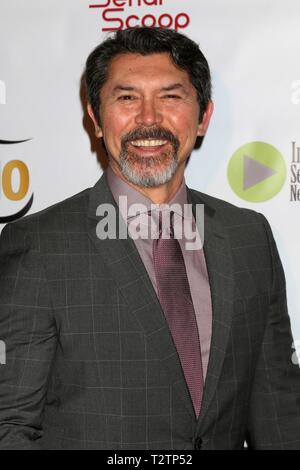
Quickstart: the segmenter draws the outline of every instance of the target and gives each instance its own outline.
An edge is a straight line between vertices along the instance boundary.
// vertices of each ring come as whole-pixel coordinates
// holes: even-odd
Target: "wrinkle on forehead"
[[[103,87],[113,89],[117,87],[123,87],[125,91],[133,91],[139,88],[154,88],[163,91],[170,91],[181,88],[184,93],[189,94],[196,94],[196,90],[190,80],[188,72],[177,67],[167,53],[145,55],[127,53],[129,54],[120,54],[114,58],[109,66],[107,80]]]

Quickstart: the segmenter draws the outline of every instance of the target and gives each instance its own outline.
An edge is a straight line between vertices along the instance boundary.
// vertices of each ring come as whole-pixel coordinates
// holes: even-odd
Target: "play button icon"
[[[228,169],[228,181],[233,191],[242,199],[252,202],[262,202],[272,198],[280,191],[284,183],[286,176],[286,168],[284,159],[278,150],[271,145],[263,142],[251,142],[239,148],[232,156],[229,162]]]
[[[260,163],[256,160],[252,159],[249,155],[244,155],[244,179],[243,186],[244,190],[245,190],[276,174],[277,171],[265,165]]]

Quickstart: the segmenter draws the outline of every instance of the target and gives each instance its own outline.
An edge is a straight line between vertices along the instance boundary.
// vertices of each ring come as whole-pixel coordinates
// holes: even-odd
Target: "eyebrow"
[[[176,90],[181,90],[186,94],[187,94],[187,90],[185,88],[181,83],[174,83],[160,89],[160,91],[164,91],[162,92]],[[123,85],[119,84],[121,85],[117,85],[113,88],[112,93],[114,94],[121,91],[134,91],[138,90],[138,87],[131,86],[127,85]]]
[[[113,88],[112,93],[115,94],[121,91],[132,91],[136,90],[136,88],[132,86],[125,86],[121,85],[117,85]]]
[[[180,83],[175,83],[170,85],[166,87],[164,87],[160,90],[163,91],[170,91],[180,89],[186,93],[187,93],[187,91],[184,86]]]

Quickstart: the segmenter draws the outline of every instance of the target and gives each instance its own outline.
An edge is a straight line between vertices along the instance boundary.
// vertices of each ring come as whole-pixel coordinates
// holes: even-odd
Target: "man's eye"
[[[176,100],[181,99],[181,96],[172,94],[167,94],[169,95],[165,95],[164,98],[169,99],[174,99]]]
[[[122,95],[118,97],[118,100],[125,101],[129,101],[134,99],[135,97],[132,95]]]

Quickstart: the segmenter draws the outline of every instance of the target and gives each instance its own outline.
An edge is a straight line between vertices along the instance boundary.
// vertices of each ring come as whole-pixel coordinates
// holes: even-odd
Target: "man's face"
[[[157,187],[170,181],[176,173],[184,171],[186,161],[194,147],[197,136],[203,136],[207,128],[212,109],[208,109],[199,125],[199,106],[196,90],[190,80],[187,72],[179,69],[175,66],[168,54],[153,54],[146,56],[138,54],[125,54],[116,56],[113,60],[108,71],[108,78],[101,90],[100,97],[100,126],[96,121],[89,106],[89,113],[95,124],[97,137],[103,137],[109,157],[111,167],[117,173],[138,186],[151,187]]]

